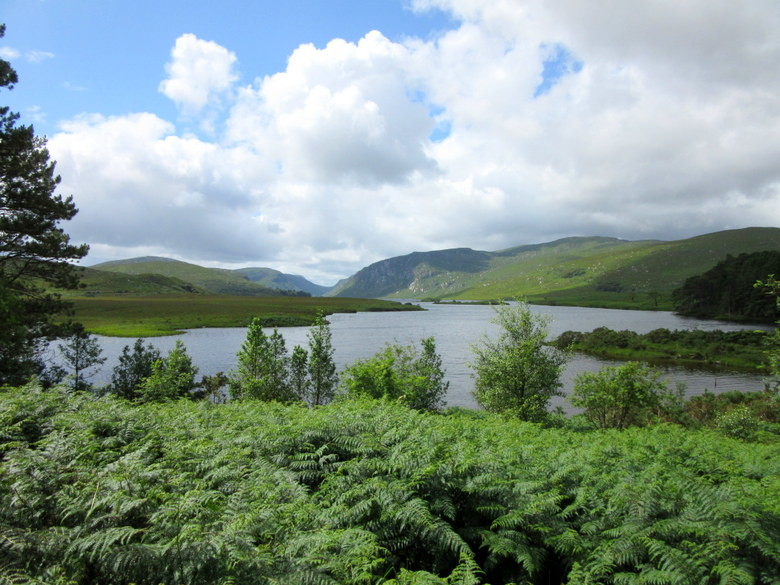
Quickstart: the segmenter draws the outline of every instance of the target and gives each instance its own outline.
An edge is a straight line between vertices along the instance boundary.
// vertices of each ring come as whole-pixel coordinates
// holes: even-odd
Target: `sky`
[[[109,0],[0,0],[0,19],[7,27],[0,53],[19,72],[18,85],[0,89],[0,99],[44,137],[62,180],[59,193],[73,196],[80,213],[63,227],[74,242],[91,245],[86,264],[153,254],[223,268],[266,266],[329,286],[376,261],[413,252],[463,247],[492,251],[571,236],[674,240],[727,229],[780,225],[780,4],[775,0],[387,0]]]

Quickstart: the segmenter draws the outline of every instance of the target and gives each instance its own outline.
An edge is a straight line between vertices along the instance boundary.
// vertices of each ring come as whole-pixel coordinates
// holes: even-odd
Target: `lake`
[[[446,403],[451,406],[478,407],[471,394],[473,387],[472,371],[467,365],[472,359],[471,347],[484,336],[495,337],[500,329],[490,322],[494,315],[494,309],[486,305],[418,303],[427,311],[335,314],[328,317],[335,351],[334,357],[339,370],[359,359],[371,357],[389,343],[416,344],[425,337],[434,336],[450,385]],[[685,318],[669,312],[657,312],[546,306],[531,306],[532,312],[551,315],[550,334],[554,337],[566,330],[589,331],[602,326],[617,330],[631,330],[642,334],[657,328],[679,329],[724,330],[755,329],[755,326]],[[182,335],[148,339],[166,355],[178,339],[182,340],[201,374],[213,374],[219,371],[228,372],[236,367],[235,357],[245,337],[245,328],[191,329]],[[755,391],[763,388],[763,378],[757,375],[665,368],[665,376],[672,387],[678,382],[686,384],[688,396],[710,391],[716,393],[732,390]],[[90,380],[97,385],[107,384],[123,348],[134,343],[134,339],[98,336],[107,363]],[[605,365],[617,364],[576,353],[567,365],[563,375],[564,393],[571,390],[574,377],[582,371],[596,371]],[[308,327],[280,328],[290,353],[294,345],[307,346]],[[570,412],[567,401],[562,398],[553,403]]]

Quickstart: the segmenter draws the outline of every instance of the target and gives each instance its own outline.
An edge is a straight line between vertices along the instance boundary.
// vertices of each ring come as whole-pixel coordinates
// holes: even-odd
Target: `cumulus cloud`
[[[201,40],[192,34],[185,34],[178,38],[171,52],[171,61],[165,66],[169,77],[160,83],[159,90],[172,100],[187,114],[196,114],[210,103],[212,103],[230,89],[238,77],[234,70],[237,58],[232,52],[214,42]]]
[[[330,284],[383,257],[460,245],[492,250],[573,235],[671,239],[751,225],[780,225],[780,77],[771,74],[780,58],[780,15],[773,0],[721,0],[602,2],[598,6],[570,0],[414,0],[414,10],[447,10],[459,24],[433,39],[395,42],[372,30],[356,43],[335,39],[322,48],[302,44],[289,57],[286,69],[238,86],[235,55],[219,45],[186,34],[177,40],[160,90],[193,117],[219,102],[226,106],[208,140],[185,135],[172,122],[146,112],[112,118],[89,116],[68,122],[49,143],[67,192],[74,192],[81,211],[73,222],[73,238],[89,242],[103,256],[126,257],[140,251],[223,265],[265,265]]]
[[[228,123],[228,135],[231,139],[249,143],[261,150],[275,153],[284,169],[285,176],[292,179],[334,183],[345,181],[363,184],[402,183],[414,174],[434,171],[435,163],[426,155],[425,146],[433,125],[425,105],[414,100],[409,94],[415,90],[408,71],[410,50],[385,38],[380,32],[372,31],[356,44],[334,39],[321,51],[310,44],[299,47],[290,57],[286,71],[259,80],[255,87],[242,90]]]

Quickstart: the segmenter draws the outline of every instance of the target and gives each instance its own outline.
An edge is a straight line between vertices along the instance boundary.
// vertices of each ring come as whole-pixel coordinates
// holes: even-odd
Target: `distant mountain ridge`
[[[465,248],[413,253],[376,262],[336,284],[326,296],[484,300],[521,296],[533,302],[599,306],[635,306],[643,308],[671,308],[671,292],[682,284],[686,278],[703,273],[729,254],[735,255],[766,250],[780,250],[780,228],[744,228],[713,233],[677,241],[642,240],[632,241],[606,237],[570,237],[546,243],[520,246],[494,252],[477,251]]]
[[[704,273],[728,255],[780,249],[780,228],[765,227],[722,231],[677,241],[640,240],[632,241],[602,236],[565,238],[546,243],[523,245],[492,252],[461,248],[412,253],[375,262],[330,288],[312,283],[301,276],[286,274],[267,268],[244,268],[236,270],[209,268],[161,257],[142,257],[103,263],[84,269],[86,294],[101,294],[118,291],[134,294],[169,294],[297,295],[440,300],[488,300],[520,296],[536,303],[624,308],[671,309],[671,293],[689,277]]]
[[[163,257],[147,256],[106,262],[91,266],[89,270],[102,272],[117,273],[139,277],[152,275],[173,279],[177,282],[189,284],[192,292],[246,296],[305,295],[320,296],[327,288],[310,282],[301,276],[284,274],[278,271],[266,268],[247,268],[236,270],[203,267],[198,265]]]
[[[305,292],[315,296],[322,296],[333,287],[330,287],[316,284],[299,275],[286,274],[276,270],[268,268],[243,268],[235,270],[235,272],[245,275],[249,280],[270,288],[286,290],[295,290]]]

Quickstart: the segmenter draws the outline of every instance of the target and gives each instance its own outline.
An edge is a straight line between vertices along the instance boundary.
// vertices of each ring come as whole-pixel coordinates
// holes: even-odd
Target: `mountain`
[[[322,296],[332,287],[318,285],[309,281],[302,276],[287,274],[268,268],[242,268],[235,271],[246,276],[249,280],[270,288],[286,290],[293,290],[305,292],[315,296]]]
[[[165,276],[160,274],[129,274],[99,270],[87,267],[79,267],[81,288],[76,290],[64,290],[59,292],[66,296],[90,296],[124,294],[143,296],[161,294],[203,294],[207,291],[178,278]]]
[[[631,241],[605,237],[571,237],[547,243],[521,246],[494,252],[477,251],[466,248],[414,253],[380,261],[364,268],[336,285],[326,296],[452,299],[459,300],[486,300],[511,297],[524,297],[533,302],[575,305],[651,308],[671,308],[671,292],[682,284],[686,278],[705,272],[727,256],[766,250],[780,250],[780,228],[746,228],[724,231],[671,242],[652,240]]]
[[[302,287],[307,283],[309,284],[308,288],[317,287],[301,277],[291,276],[276,273],[283,286],[278,286],[257,282],[243,271],[204,267],[168,258],[154,257],[141,257],[124,260],[106,262],[92,266],[92,270],[96,271],[148,277],[154,275],[166,277],[187,284],[195,290],[207,293],[246,296],[265,296],[313,294]],[[257,270],[263,271],[267,269],[244,269],[252,274]]]

